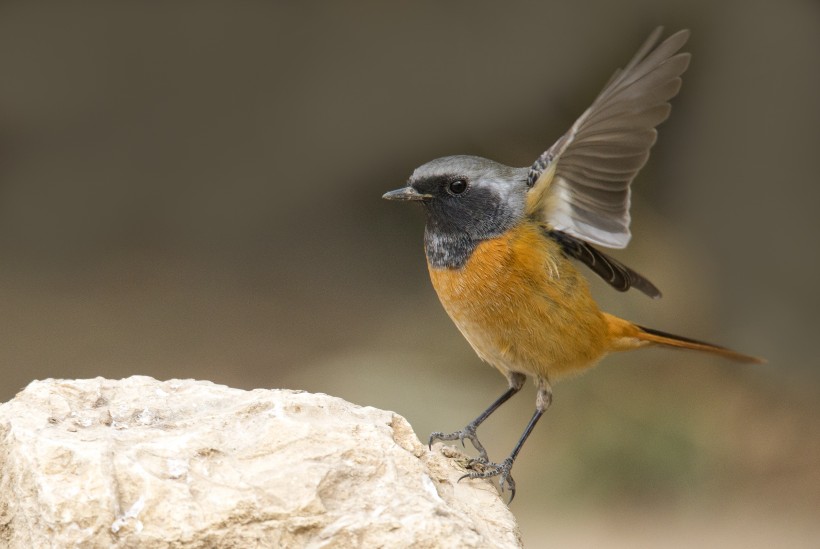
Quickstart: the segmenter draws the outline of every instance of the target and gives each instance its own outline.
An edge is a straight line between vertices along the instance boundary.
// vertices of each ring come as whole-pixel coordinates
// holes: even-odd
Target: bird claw
[[[475,449],[479,452],[479,457],[475,459],[481,463],[489,463],[488,455],[485,449],[478,439],[476,432],[476,427],[471,424],[458,431],[452,433],[446,434],[442,432],[435,432],[430,435],[428,442],[428,448],[432,447],[433,442],[437,441],[452,441],[457,440],[461,442],[462,446],[465,446],[464,439],[469,440]]]
[[[515,481],[511,475],[513,460],[509,457],[499,464],[486,462],[479,459],[471,460],[470,465],[476,463],[481,463],[483,466],[481,471],[472,471],[460,477],[458,483],[465,478],[474,479],[484,479],[491,478],[499,476],[499,487],[502,494],[507,489],[510,493],[510,498],[507,505],[509,505],[515,497],[516,489]]]
[[[482,468],[487,466],[494,465],[485,457],[480,456],[478,457],[469,459],[467,463],[467,468],[473,469],[474,465],[478,465],[482,467]]]

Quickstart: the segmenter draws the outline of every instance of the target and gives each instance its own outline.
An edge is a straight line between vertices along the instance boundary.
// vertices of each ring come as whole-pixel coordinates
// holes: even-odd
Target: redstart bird
[[[762,360],[722,347],[644,327],[601,311],[571,259],[582,262],[620,292],[634,288],[655,299],[662,294],[649,280],[591,245],[622,249],[630,241],[630,183],[646,162],[657,135],[655,127],[669,117],[670,101],[680,90],[682,74],[690,63],[690,53],[679,53],[690,33],[683,29],[658,44],[663,28],[656,28],[624,69],[617,70],[590,106],[560,139],[536,159],[531,167],[514,168],[477,156],[452,156],[436,159],[414,170],[405,187],[385,194],[384,199],[421,202],[426,212],[425,249],[430,277],[443,307],[480,358],[504,373],[510,387],[475,419],[454,434],[432,433],[430,441],[469,440],[478,451],[480,467],[461,478],[499,478],[500,488],[516,495],[511,468],[525,441],[552,400],[551,382],[589,368],[610,352],[632,350],[655,345],[709,352],[744,363]],[[522,388],[527,375],[533,378],[537,388],[535,412],[509,456],[499,464],[491,462],[475,431],[493,412]]]

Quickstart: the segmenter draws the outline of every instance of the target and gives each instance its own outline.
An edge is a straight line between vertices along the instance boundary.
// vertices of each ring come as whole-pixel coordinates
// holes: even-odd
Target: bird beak
[[[419,193],[416,189],[411,186],[407,186],[402,188],[385,193],[381,198],[388,200],[413,201],[424,201],[433,198],[433,195]]]

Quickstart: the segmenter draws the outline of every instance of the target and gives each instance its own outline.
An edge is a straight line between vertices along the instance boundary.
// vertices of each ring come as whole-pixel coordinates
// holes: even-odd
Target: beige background
[[[651,159],[634,184],[633,245],[613,254],[653,280],[666,294],[659,302],[593,285],[606,309],[646,325],[716,342],[770,358],[766,366],[738,365],[688,353],[654,350],[609,358],[592,373],[557,385],[554,407],[536,430],[514,469],[520,492],[513,504],[528,547],[814,546],[820,538],[820,429],[817,422],[820,381],[816,351],[820,271],[817,156],[820,129],[820,5],[811,1],[761,2],[472,2],[449,2],[2,3],[0,21],[0,397],[4,401],[34,378],[146,375],[208,379],[238,387],[288,387],[324,392],[405,414],[420,435],[459,428],[504,390],[504,378],[480,363],[443,313],[427,279],[421,246],[423,215],[415,208],[380,201],[381,193],[401,185],[415,166],[437,156],[472,152],[514,165],[527,165],[565,130],[656,24],[692,29],[693,62]],[[532,412],[534,394],[530,385],[481,430],[492,456],[505,456]]]

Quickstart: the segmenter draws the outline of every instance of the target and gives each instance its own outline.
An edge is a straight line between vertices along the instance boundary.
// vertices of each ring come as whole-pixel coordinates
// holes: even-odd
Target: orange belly
[[[545,237],[537,224],[526,222],[501,236],[481,243],[461,269],[437,269],[428,265],[433,285],[446,311],[480,357],[504,373],[518,372],[554,380],[564,375],[593,365],[606,353],[608,340],[606,322],[590,294],[585,280],[560,250],[558,244]]]

